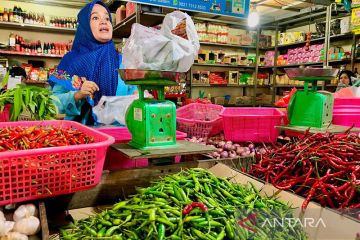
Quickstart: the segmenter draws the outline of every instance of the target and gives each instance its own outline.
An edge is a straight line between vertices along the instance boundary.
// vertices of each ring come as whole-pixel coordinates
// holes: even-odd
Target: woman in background
[[[355,74],[352,72],[348,70],[344,70],[340,72],[339,77],[339,81],[338,85],[336,89],[336,92],[343,88],[345,88],[351,86],[352,86],[352,82],[351,77],[355,77]]]

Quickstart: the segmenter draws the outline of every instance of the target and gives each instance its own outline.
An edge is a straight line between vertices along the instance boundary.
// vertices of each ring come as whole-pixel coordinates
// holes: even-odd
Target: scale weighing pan
[[[338,69],[326,68],[289,68],[285,69],[286,73],[290,79],[298,80],[303,81],[322,81],[331,80],[335,78],[338,72]]]
[[[149,70],[127,69],[118,69],[118,71],[121,77],[125,82],[126,84],[133,85],[157,85],[161,86],[168,85],[176,85],[180,80],[184,74],[185,73],[166,71]]]

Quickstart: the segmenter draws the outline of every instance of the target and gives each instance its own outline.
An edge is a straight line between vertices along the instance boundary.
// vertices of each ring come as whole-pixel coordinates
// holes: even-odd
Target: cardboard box
[[[279,190],[270,185],[258,180],[253,177],[236,170],[228,166],[237,167],[236,160],[201,160],[201,161],[176,164],[165,166],[158,166],[139,169],[130,169],[112,172],[104,172],[101,183],[95,188],[85,191],[75,193],[71,200],[71,203],[68,209],[74,209],[69,212],[75,220],[79,220],[92,214],[97,203],[101,199],[100,203],[104,204],[104,198],[109,204],[119,199],[119,195],[124,197],[134,193],[135,186],[148,186],[149,182],[166,175],[176,173],[186,168],[198,167],[207,169],[218,177],[229,178],[231,182],[248,185],[250,183],[260,190],[259,194],[263,196],[274,196],[279,200],[292,205],[294,209],[294,219],[289,219],[293,221],[300,221],[303,225],[309,239],[318,240],[355,240],[356,233],[360,231],[360,224],[359,222],[339,214],[329,209],[321,207],[317,204],[311,202],[305,212],[301,212],[300,208],[304,199],[294,194],[284,191]],[[71,206],[76,206],[75,199],[81,197],[86,199],[85,203],[89,204],[93,203],[92,208],[87,208],[75,209]],[[111,189],[111,191],[104,191],[107,189]]]
[[[239,71],[228,71],[227,74],[226,79],[227,77],[228,83],[228,85],[239,85]]]

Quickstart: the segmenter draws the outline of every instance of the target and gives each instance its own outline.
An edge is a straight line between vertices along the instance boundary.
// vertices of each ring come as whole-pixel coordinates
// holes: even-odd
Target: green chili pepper
[[[114,207],[112,208],[115,212],[116,211],[122,208],[127,205],[129,201],[124,201],[120,202],[114,205]]]
[[[112,225],[113,224],[109,221],[105,220],[101,218],[99,219],[100,223],[104,226],[108,226],[111,227]]]
[[[204,240],[211,240],[208,236],[204,234],[200,231],[196,229],[192,228],[191,230],[193,234],[197,236],[199,239]]]
[[[113,235],[111,238],[111,240],[122,240],[123,239],[121,234],[117,234],[119,235]]]
[[[206,196],[211,196],[211,194],[209,186],[208,187],[207,183],[202,184],[204,185],[205,193],[208,195]]]
[[[182,194],[180,192],[179,188],[175,185],[173,186],[174,194],[176,199],[181,202],[185,200],[182,198]]]
[[[155,221],[156,215],[156,209],[151,209],[148,211],[149,215],[149,221]]]
[[[225,221],[225,226],[226,236],[231,240],[235,239],[235,236],[233,228],[230,223],[229,221]]]
[[[114,226],[110,228],[106,231],[105,236],[108,237],[113,235],[114,231],[120,228],[120,226]]]
[[[201,186],[198,180],[194,174],[192,174],[192,178],[195,184],[195,189],[194,187],[195,192],[199,192],[201,187]]]
[[[175,228],[175,225],[171,222],[168,220],[161,218],[157,218],[156,221],[157,221],[171,227],[172,229]]]
[[[164,240],[165,238],[165,225],[161,223],[160,225],[159,223],[158,230],[158,240]]]
[[[119,225],[121,223],[121,219],[113,219],[112,222],[113,225]]]
[[[93,229],[86,225],[84,227],[88,233],[92,236],[97,236],[97,232]]]
[[[106,231],[106,227],[104,227],[97,233],[97,237],[103,237]]]
[[[223,229],[218,235],[216,238],[216,240],[223,240],[226,234],[225,233],[225,229]]]

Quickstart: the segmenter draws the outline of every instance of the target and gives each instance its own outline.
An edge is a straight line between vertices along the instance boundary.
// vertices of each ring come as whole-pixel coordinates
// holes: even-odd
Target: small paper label
[[[142,109],[138,108],[134,108],[134,120],[141,121],[142,121]]]

